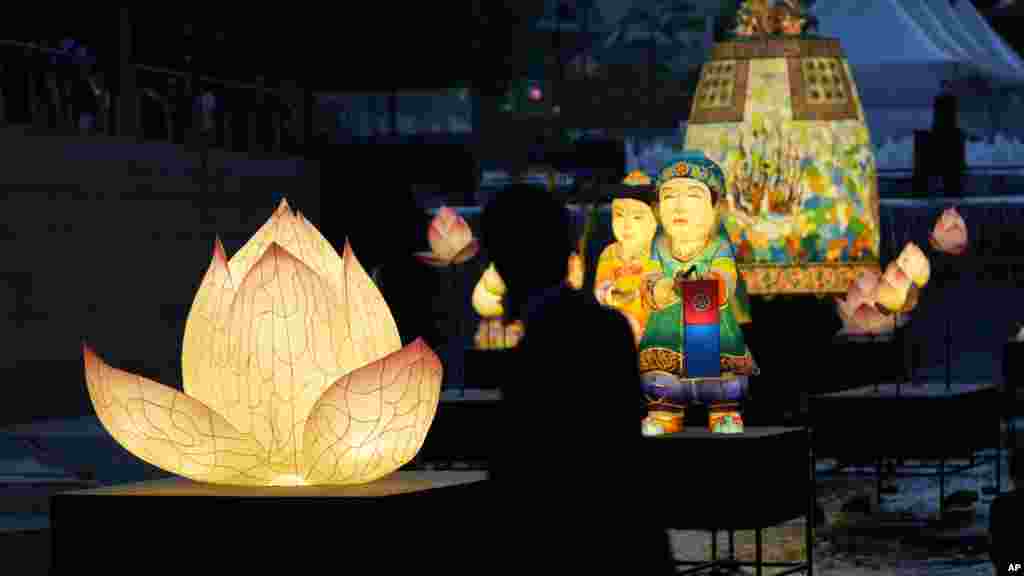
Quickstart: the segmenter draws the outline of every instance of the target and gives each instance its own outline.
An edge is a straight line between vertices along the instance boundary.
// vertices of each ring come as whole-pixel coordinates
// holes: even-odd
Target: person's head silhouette
[[[501,191],[485,208],[481,220],[481,233],[482,245],[507,287],[508,312],[510,317],[518,318],[527,298],[535,292],[556,286],[565,281],[568,269],[568,260],[573,248],[573,235],[568,210],[543,188],[524,184],[515,184]]]

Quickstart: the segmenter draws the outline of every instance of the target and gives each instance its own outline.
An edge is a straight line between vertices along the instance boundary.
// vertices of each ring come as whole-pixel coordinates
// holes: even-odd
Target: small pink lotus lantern
[[[454,210],[443,205],[432,220],[428,232],[428,239],[432,252],[420,252],[415,255],[423,263],[436,267],[445,267],[455,264],[461,264],[473,258],[479,250],[479,243],[474,237],[471,229],[465,219]]]
[[[909,242],[894,261],[890,262],[881,276],[869,271],[862,274],[851,286],[845,299],[837,299],[837,309],[844,326],[842,333],[849,335],[879,335],[888,333],[907,322],[908,314],[916,307],[920,289],[926,285],[930,276],[930,264],[923,252],[914,243]]]
[[[961,255],[965,253],[968,247],[968,235],[966,225],[962,217],[954,207],[950,207],[943,212],[934,227],[929,239],[932,247],[941,252],[952,255]]]
[[[842,334],[862,336],[867,335],[878,335],[892,332],[895,328],[895,317],[884,314],[876,307],[878,287],[883,281],[881,277],[873,272],[867,270],[852,284],[845,299],[837,299],[837,309],[843,324]]]

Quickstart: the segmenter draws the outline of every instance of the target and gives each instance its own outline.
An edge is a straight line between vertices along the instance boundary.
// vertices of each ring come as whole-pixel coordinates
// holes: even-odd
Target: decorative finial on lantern
[[[807,11],[800,0],[779,0],[775,2],[768,0],[744,0],[739,9],[735,34],[742,37],[750,37],[772,35],[795,36],[801,35],[808,20],[806,15]]]

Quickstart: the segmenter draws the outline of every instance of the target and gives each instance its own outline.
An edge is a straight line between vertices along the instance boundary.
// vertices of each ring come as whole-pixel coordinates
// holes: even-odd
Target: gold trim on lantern
[[[844,294],[849,290],[849,286],[864,272],[881,273],[880,263],[874,262],[840,263],[825,262],[821,263],[806,263],[798,265],[761,263],[738,263],[738,268],[746,284],[748,294],[757,295],[798,294]]]
[[[837,39],[809,38],[776,38],[774,39],[759,39],[752,41],[737,41],[721,42],[714,45],[712,49],[711,60],[741,60],[799,57],[834,58],[846,59],[846,57]]]
[[[658,347],[652,347],[640,351],[639,358],[639,367],[641,373],[654,372],[660,371],[677,376],[681,373],[683,361],[683,355],[676,351],[670,349]]]

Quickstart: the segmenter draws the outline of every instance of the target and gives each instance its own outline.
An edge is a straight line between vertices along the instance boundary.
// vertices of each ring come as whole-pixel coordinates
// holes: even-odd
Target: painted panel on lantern
[[[695,281],[683,281],[684,318],[687,325],[696,324],[713,324],[717,326],[719,322],[718,305],[718,282],[714,280],[699,280]]]
[[[684,341],[684,358],[686,374],[688,378],[716,378],[721,376],[720,343],[720,328],[718,323],[712,324],[687,324],[685,328]]]
[[[713,377],[720,377],[720,333],[718,295],[718,282],[714,280],[690,280],[682,282],[684,325],[684,354],[687,376],[692,378]]]
[[[689,124],[685,135],[686,149],[701,149],[726,171],[728,192],[722,206],[724,225],[736,250],[737,263],[795,265],[808,262],[856,262],[877,261],[879,241],[876,175],[873,154],[859,99],[857,103],[858,119],[831,121],[794,121],[789,75],[786,58],[751,60],[743,123]]]

